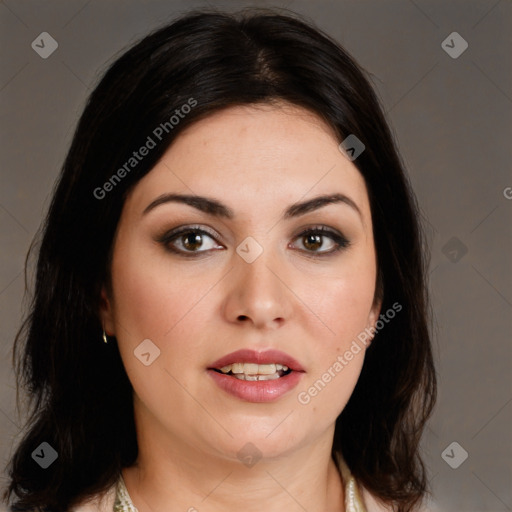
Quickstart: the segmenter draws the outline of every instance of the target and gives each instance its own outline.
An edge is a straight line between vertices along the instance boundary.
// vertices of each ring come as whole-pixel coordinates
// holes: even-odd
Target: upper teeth
[[[287,366],[279,364],[263,364],[261,365],[253,363],[234,363],[220,368],[221,373],[229,373],[230,371],[234,374],[257,375],[271,375],[281,370],[285,371],[289,370]]]

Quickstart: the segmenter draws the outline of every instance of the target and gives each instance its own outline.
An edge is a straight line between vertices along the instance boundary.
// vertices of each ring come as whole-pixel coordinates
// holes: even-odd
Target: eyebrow
[[[159,196],[148,205],[142,213],[143,216],[160,205],[173,202],[185,204],[193,207],[209,215],[220,218],[233,219],[235,216],[233,210],[219,201],[214,199],[195,195],[186,195],[171,193],[167,193]],[[340,193],[333,193],[335,194],[320,195],[309,200],[292,204],[283,211],[282,216],[284,220],[297,217],[316,210],[331,204],[343,204],[347,205],[357,212],[362,219],[362,214],[358,206],[352,199],[345,195]]]

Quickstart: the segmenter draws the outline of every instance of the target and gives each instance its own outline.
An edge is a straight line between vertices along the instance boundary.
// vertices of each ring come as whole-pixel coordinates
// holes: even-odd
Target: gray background
[[[512,511],[511,261],[512,231],[512,176],[510,170],[512,159],[512,0],[466,1],[397,0],[393,1],[295,1],[281,2],[211,2],[234,11],[246,5],[283,6],[306,15],[341,42],[370,73],[394,131],[420,203],[432,251],[430,280],[436,323],[434,330],[440,389],[438,404],[423,443],[434,490],[433,511]],[[188,7],[207,6],[207,2],[120,0],[43,1],[0,1],[1,45],[0,107],[1,153],[0,222],[0,314],[1,386],[0,403],[1,461],[7,461],[23,420],[15,411],[15,386],[10,361],[13,340],[25,307],[23,269],[26,251],[49,203],[50,194],[84,102],[102,71],[125,46]],[[60,46],[48,59],[42,59],[30,46],[41,32],[49,32]],[[468,49],[455,60],[446,53],[441,44],[455,30],[468,42]],[[468,453],[468,457],[456,470],[450,467],[441,455],[454,440]],[[461,448],[455,447],[445,459],[460,463]]]

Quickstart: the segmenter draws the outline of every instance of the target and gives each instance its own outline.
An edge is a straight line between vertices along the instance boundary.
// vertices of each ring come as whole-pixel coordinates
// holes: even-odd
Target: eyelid
[[[210,228],[203,225],[183,225],[166,231],[162,234],[156,237],[156,241],[165,245],[167,243],[173,238],[185,233],[192,232],[198,232],[202,234],[206,234],[217,241],[220,238],[222,238],[217,232]]]

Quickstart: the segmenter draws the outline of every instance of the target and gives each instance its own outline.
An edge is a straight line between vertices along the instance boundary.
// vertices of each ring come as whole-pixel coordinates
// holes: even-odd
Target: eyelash
[[[215,239],[216,235],[198,226],[188,226],[168,232],[157,238],[157,242],[161,243],[168,250],[181,256],[191,258],[199,257],[202,253],[206,253],[214,249],[202,251],[184,251],[176,248],[171,245],[172,241],[182,235],[193,233],[197,233],[208,236]],[[304,252],[309,253],[308,256],[316,258],[321,258],[331,256],[348,247],[350,243],[345,237],[330,229],[323,226],[314,226],[303,231],[296,236],[295,239],[304,237],[313,234],[318,234],[323,237],[327,237],[337,244],[337,247],[328,251],[318,252],[305,250]]]

